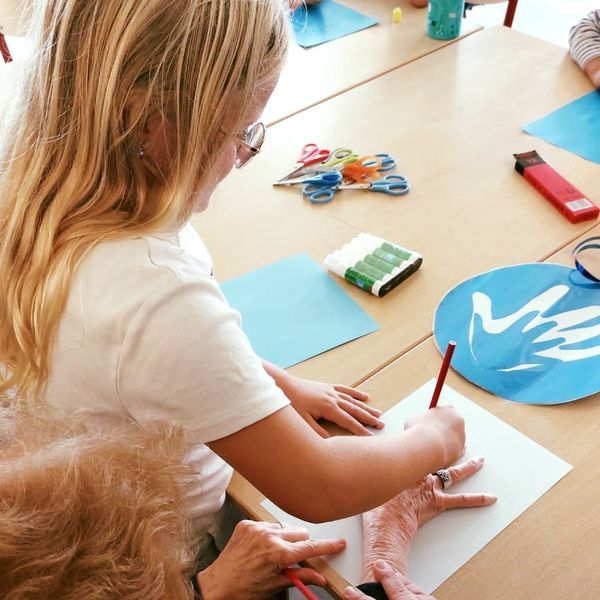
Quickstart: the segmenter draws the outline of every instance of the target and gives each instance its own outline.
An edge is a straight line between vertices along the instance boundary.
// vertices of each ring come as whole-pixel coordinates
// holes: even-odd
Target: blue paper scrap
[[[543,117],[523,126],[524,131],[591,161],[600,164],[600,92],[596,90],[579,98]]]
[[[340,345],[378,330],[380,326],[355,303],[309,255],[295,255],[225,282],[221,286],[228,302],[242,314],[242,328],[250,340],[254,350],[260,357],[285,368],[303,361]]]
[[[309,48],[350,34],[372,26],[378,23],[378,20],[360,13],[331,0],[324,0],[320,3],[306,7],[302,6],[295,10],[292,17],[292,21],[297,43],[304,48]]]

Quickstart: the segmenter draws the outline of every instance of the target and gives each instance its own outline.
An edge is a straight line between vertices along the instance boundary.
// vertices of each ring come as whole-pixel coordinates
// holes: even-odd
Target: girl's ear
[[[139,142],[144,150],[144,155],[148,157],[162,172],[166,171],[171,162],[173,143],[173,134],[171,126],[166,115],[162,112],[156,110],[148,116],[141,129]]]
[[[136,127],[136,147],[140,156],[148,160],[164,173],[171,162],[173,134],[168,119],[162,111],[156,109],[148,115],[140,126]],[[125,126],[130,127],[132,123],[136,122],[140,113],[144,109],[145,97],[134,92],[128,99],[125,108]]]

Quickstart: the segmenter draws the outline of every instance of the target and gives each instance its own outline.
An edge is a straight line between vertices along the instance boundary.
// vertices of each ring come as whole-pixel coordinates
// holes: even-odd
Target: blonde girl
[[[25,74],[22,92],[0,153],[0,362],[3,367],[1,389],[25,403],[41,399],[63,412],[84,412],[97,429],[129,424],[142,428],[159,419],[185,428],[190,447],[187,458],[196,476],[187,504],[198,536],[207,544],[220,537],[218,518],[233,467],[282,508],[306,520],[323,521],[358,513],[381,504],[432,471],[455,461],[465,444],[463,421],[451,407],[440,407],[416,418],[402,435],[324,438],[316,419],[325,417],[357,433],[367,433],[363,425],[382,426],[376,411],[359,402],[367,397],[354,389],[300,380],[258,359],[241,329],[239,315],[228,306],[212,274],[211,258],[188,219],[205,208],[215,187],[235,165],[240,167],[259,151],[265,127],[255,124],[277,80],[288,44],[287,5],[281,0],[41,0],[33,6],[32,36],[36,52]]]

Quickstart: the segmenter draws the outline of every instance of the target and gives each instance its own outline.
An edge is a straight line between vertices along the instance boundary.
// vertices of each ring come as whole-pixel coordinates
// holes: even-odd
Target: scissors
[[[342,181],[342,175],[338,170],[326,173],[319,174],[304,181],[303,194],[308,197],[311,203],[317,204],[330,202],[333,198]]]
[[[341,147],[332,151],[327,161],[321,164],[305,169],[305,173],[313,175],[323,173],[342,170],[346,165],[355,162],[359,157],[351,148]]]
[[[321,149],[314,143],[308,143],[303,146],[300,155],[295,166],[289,173],[278,181],[281,182],[299,175],[310,165],[323,162],[329,159],[331,152],[326,149]]]
[[[396,167],[397,163],[395,159],[391,155],[387,153],[377,153],[373,155],[381,161],[379,169],[377,169],[381,172],[386,172]]]
[[[342,172],[344,177],[358,183],[366,181],[374,181],[380,178],[380,171],[389,169],[396,165],[394,160],[390,164],[390,160],[386,157],[384,167],[384,160],[376,155],[369,155],[360,158],[353,163],[344,166]]]
[[[340,185],[335,189],[368,189],[375,192],[380,192],[396,196],[407,194],[410,190],[410,186],[407,179],[404,176],[395,174],[390,174],[378,180],[369,182],[367,181],[359,183]]]

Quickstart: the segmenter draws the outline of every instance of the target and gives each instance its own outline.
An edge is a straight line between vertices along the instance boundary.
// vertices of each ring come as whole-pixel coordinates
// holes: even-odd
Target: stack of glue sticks
[[[379,297],[383,296],[417,270],[422,263],[422,256],[417,253],[367,233],[362,233],[341,248],[325,258],[324,265],[330,270],[354,285]]]

